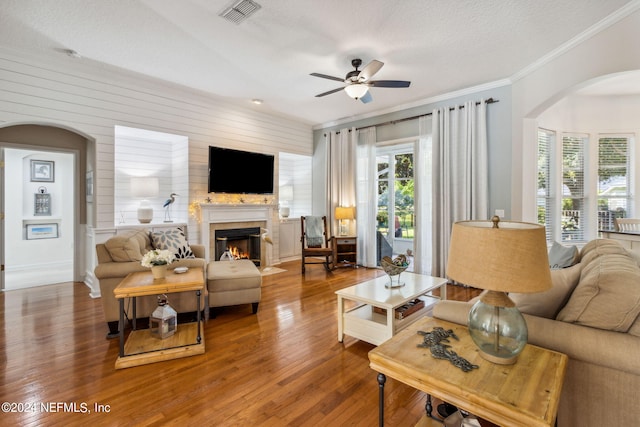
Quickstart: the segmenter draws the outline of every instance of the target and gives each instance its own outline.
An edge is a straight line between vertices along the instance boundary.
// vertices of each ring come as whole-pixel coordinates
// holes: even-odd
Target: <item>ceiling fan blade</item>
[[[390,80],[379,80],[377,81],[371,81],[367,83],[369,85],[375,87],[400,88],[402,88],[409,87],[411,82],[410,81]]]
[[[358,80],[362,82],[366,82],[368,80],[381,69],[384,63],[377,60],[373,60],[367,64],[360,72],[358,76]]]
[[[331,94],[335,93],[344,89],[344,87],[340,87],[335,89],[316,95],[315,97],[322,97]]]
[[[344,82],[344,79],[323,74],[317,73],[312,73],[309,75],[313,76],[328,79],[337,81],[342,82]]]
[[[365,95],[359,98],[361,102],[366,104],[367,103],[372,101],[373,99],[370,91],[368,91]]]

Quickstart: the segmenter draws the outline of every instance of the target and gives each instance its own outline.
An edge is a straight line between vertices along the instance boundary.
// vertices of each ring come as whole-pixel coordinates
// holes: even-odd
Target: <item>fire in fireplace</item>
[[[227,248],[235,259],[250,259],[256,266],[260,266],[260,260],[261,252],[260,227],[251,227],[247,228],[240,228],[215,230],[215,237],[216,241],[215,248],[215,259],[218,261]]]

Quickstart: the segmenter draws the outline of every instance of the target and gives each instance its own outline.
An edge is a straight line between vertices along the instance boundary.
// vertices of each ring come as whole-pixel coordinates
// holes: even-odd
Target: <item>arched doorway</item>
[[[36,197],[31,190],[38,179],[44,179],[35,191],[48,193],[46,186],[56,183],[46,180],[60,176],[73,177],[68,182],[64,200],[59,199],[56,203],[63,203],[73,210],[72,220],[65,225],[64,232],[69,239],[69,243],[72,247],[72,276],[74,281],[83,281],[85,264],[84,237],[86,226],[93,224],[93,210],[87,204],[85,176],[88,170],[93,170],[94,140],[79,132],[50,124],[20,124],[0,127],[0,149],[11,149],[37,153],[49,153],[62,159],[68,159],[70,155],[73,161],[61,162],[59,166],[67,168],[56,175],[55,161],[44,159],[42,165],[54,175],[47,175],[46,170],[41,175],[35,176],[36,181],[32,181],[31,160],[41,160],[30,155],[22,161],[22,176],[8,176],[3,168],[0,200],[4,213],[8,204],[17,202],[6,198],[5,187],[28,183],[22,187],[29,193],[21,201],[20,211],[27,214],[21,219],[19,224],[8,224],[2,220],[0,252],[3,270],[0,281],[0,289],[5,290],[6,252],[12,250],[11,241],[7,241],[9,235],[5,231],[6,227],[19,227],[18,235],[21,243],[29,237],[43,237],[48,238],[61,233],[61,219],[52,215],[47,219],[48,208],[46,206],[39,211],[43,216],[37,215],[35,204]],[[52,208],[51,213],[57,212]],[[11,239],[17,238],[12,234]],[[43,279],[43,284],[48,281]]]

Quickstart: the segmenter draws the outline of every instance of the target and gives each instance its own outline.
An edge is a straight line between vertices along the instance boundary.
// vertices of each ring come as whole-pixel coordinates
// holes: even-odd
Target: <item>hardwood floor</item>
[[[72,283],[0,293],[0,308],[3,324],[0,330],[2,383],[0,401],[16,403],[8,408],[21,411],[0,414],[3,425],[38,426],[92,425],[97,426],[137,425],[149,426],[180,425],[246,426],[373,426],[378,424],[378,389],[375,372],[369,368],[367,354],[374,346],[349,337],[342,343],[337,342],[336,290],[382,275],[382,270],[342,268],[328,274],[321,266],[309,267],[305,276],[301,276],[299,261],[279,265],[287,272],[263,277],[262,299],[257,315],[251,315],[251,305],[223,308],[215,319],[206,320],[204,331],[207,353],[197,356],[120,370],[113,369],[118,352],[118,339],[107,340],[100,299],[90,299],[84,283]],[[423,393],[389,379],[385,391],[385,419],[388,426],[414,425],[423,414],[425,401]],[[476,295],[477,290],[449,287],[449,298],[466,300]]]

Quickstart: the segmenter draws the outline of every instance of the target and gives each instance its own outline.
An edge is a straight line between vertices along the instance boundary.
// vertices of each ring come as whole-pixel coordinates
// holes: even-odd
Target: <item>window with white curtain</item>
[[[633,163],[632,153],[633,137],[625,135],[602,135],[592,138],[588,135],[574,134],[563,134],[560,140],[554,131],[538,129],[537,197],[538,223],[545,225],[549,241],[557,240],[565,242],[572,241],[583,242],[595,237],[599,229],[612,229],[614,218],[632,217],[633,206],[632,189]],[[589,197],[590,193],[598,197]],[[592,219],[597,214],[597,220]]]

